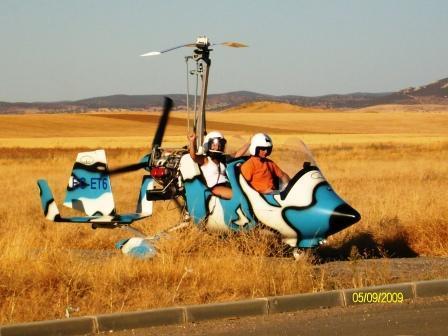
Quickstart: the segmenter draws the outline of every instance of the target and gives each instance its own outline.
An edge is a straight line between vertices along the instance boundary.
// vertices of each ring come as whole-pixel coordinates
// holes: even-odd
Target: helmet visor
[[[224,153],[225,149],[226,141],[224,138],[212,138],[214,139],[210,139],[209,142],[208,148],[210,152],[219,152]]]
[[[271,154],[272,150],[272,147],[270,146],[258,146],[256,149],[256,155],[258,155],[260,151],[267,151],[267,156]]]

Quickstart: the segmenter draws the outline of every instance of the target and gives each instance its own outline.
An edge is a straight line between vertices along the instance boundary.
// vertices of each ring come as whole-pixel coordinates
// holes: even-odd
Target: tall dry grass
[[[387,257],[403,257],[419,255],[442,256],[448,255],[448,204],[447,200],[448,146],[445,126],[448,116],[443,108],[407,112],[400,107],[374,108],[361,113],[299,109],[277,104],[255,104],[226,112],[208,114],[209,127],[225,131],[231,145],[238,146],[247,140],[250,132],[263,130],[264,125],[278,131],[274,136],[276,146],[272,157],[291,175],[297,171],[297,140],[290,135],[300,133],[310,145],[324,174],[337,192],[362,214],[362,220],[352,227],[331,237],[328,246],[317,250],[313,258],[297,262],[282,255],[283,249],[276,239],[256,231],[241,235],[222,236],[204,232],[194,227],[173,234],[158,244],[159,255],[151,260],[137,260],[124,256],[113,247],[116,241],[132,235],[122,230],[92,230],[86,225],[56,224],[45,220],[41,212],[36,179],[43,177],[48,179],[57,201],[61,203],[70,171],[77,152],[99,146],[106,146],[110,167],[137,161],[144,154],[156,126],[156,113],[136,116],[125,113],[101,115],[50,115],[0,116],[2,127],[0,155],[0,171],[2,191],[0,195],[0,324],[63,317],[68,307],[75,307],[74,316],[186,304],[201,303],[387,283],[448,276],[448,270],[435,267],[424,272],[398,273]],[[112,177],[112,185],[119,213],[134,211],[141,175],[136,173]],[[137,227],[150,235],[174,225],[181,219],[172,202],[157,202],[154,215],[148,220],[136,223]],[[184,113],[177,113],[167,129],[167,139],[177,145],[185,143]],[[364,263],[362,258],[383,258],[381,263]],[[330,260],[350,260],[341,265]],[[60,209],[66,214],[74,214],[70,209]]]
[[[280,254],[283,249],[276,239],[256,231],[247,234],[222,236],[191,227],[171,235],[158,244],[159,255],[151,260],[137,260],[122,255],[113,248],[114,243],[130,234],[122,230],[91,230],[88,226],[52,223],[45,220],[41,212],[36,179],[45,176],[52,187],[57,201],[61,203],[70,170],[77,152],[84,148],[62,149],[26,149],[20,148],[0,149],[0,173],[2,177],[2,192],[0,198],[0,323],[62,318],[68,306],[80,308],[71,315],[84,315],[187,304],[212,302],[376,284],[404,280],[393,276],[390,267],[369,267],[361,272],[356,265],[357,260],[366,256],[403,257],[411,253],[435,256],[448,255],[448,179],[448,142],[412,145],[398,144],[315,146],[313,152],[324,174],[337,192],[362,214],[361,222],[330,238],[328,247],[314,257],[326,260],[353,260],[346,266],[349,272],[339,276],[314,264],[311,259],[297,262]],[[112,177],[112,186],[119,212],[132,211],[137,198],[140,173]],[[171,202],[157,202],[154,217],[135,225],[149,234],[178,223],[180,216]],[[108,149],[109,166],[133,162],[142,154],[141,149]],[[277,147],[272,156],[291,174],[298,170],[294,150],[284,151]],[[415,280],[448,275],[448,273],[417,274]]]

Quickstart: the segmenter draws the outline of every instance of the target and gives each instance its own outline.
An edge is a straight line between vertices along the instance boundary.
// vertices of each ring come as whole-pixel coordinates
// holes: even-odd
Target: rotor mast
[[[186,56],[185,59],[187,66],[187,110],[188,128],[189,126],[189,80],[188,76],[195,74],[196,76],[196,89],[194,101],[194,116],[193,131],[196,136],[196,144],[198,149],[202,148],[203,139],[206,134],[206,110],[207,94],[209,74],[211,64],[210,55],[210,46],[219,45],[235,48],[248,47],[245,44],[232,41],[211,44],[206,36],[199,36],[195,43],[188,43],[160,51],[154,51],[143,54],[140,56],[153,56],[158,55],[184,47],[194,47],[193,56]],[[201,94],[199,111],[196,103],[198,95],[198,89],[199,75],[201,79]],[[188,63],[191,58],[196,62],[196,70],[189,72]]]
[[[206,120],[205,116],[206,112],[206,107],[208,84],[209,73],[211,64],[210,53],[211,49],[209,49],[210,44],[206,36],[199,36],[196,42],[196,48],[193,53],[193,60],[195,60],[197,64],[197,69],[199,70],[201,79],[201,90],[200,107],[198,112],[195,116],[194,125],[194,131],[196,135],[196,142],[197,148],[201,148],[206,131]]]

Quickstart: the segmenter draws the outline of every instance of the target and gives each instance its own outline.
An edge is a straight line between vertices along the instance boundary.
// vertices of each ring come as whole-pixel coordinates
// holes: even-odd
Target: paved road
[[[448,297],[419,299],[414,302],[407,302],[400,304],[374,304],[351,307],[304,311],[292,313],[237,319],[218,320],[182,325],[139,329],[122,332],[106,333],[114,336],[191,335],[239,335],[243,336],[256,335],[279,335],[283,336],[294,335],[312,336],[341,335],[347,336],[354,335],[443,335],[448,335]]]

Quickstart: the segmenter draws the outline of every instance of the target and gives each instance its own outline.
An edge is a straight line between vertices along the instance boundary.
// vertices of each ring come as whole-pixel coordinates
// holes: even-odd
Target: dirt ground
[[[356,272],[361,277],[365,274],[381,270],[386,274],[391,282],[407,282],[434,279],[444,279],[448,278],[448,257],[430,257],[420,256],[422,257],[407,258],[368,259],[347,261],[333,261],[314,266],[316,273],[321,274],[325,272],[329,278],[352,279]]]

